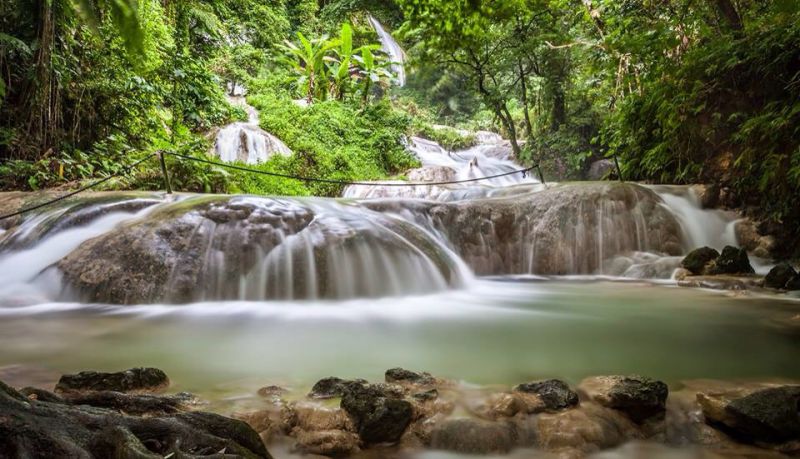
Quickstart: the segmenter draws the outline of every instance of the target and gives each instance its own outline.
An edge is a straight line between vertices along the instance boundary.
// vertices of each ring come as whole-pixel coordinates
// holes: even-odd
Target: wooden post
[[[536,168],[538,172],[540,180],[540,182],[545,185],[546,185],[546,183],[539,163],[537,163]]]
[[[163,151],[159,151],[158,154],[162,171],[163,177],[164,177],[165,187],[168,194],[172,194],[172,188],[167,168]]]
[[[614,160],[616,168],[618,173],[618,177],[619,181],[624,183],[624,179],[621,170],[618,160],[617,156],[618,155],[614,154]]]

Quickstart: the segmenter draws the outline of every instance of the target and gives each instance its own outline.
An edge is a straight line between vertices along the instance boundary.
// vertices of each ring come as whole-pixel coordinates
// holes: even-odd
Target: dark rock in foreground
[[[764,279],[764,286],[769,288],[780,289],[784,289],[787,285],[797,274],[793,267],[787,263],[780,263],[771,269]]]
[[[697,398],[707,422],[721,426],[739,438],[755,442],[778,443],[793,440],[800,440],[800,386],[781,386],[756,391],[746,395],[732,394],[698,394]]]
[[[755,272],[750,263],[746,250],[742,248],[737,248],[730,246],[726,246],[720,255],[715,261],[714,267],[710,270],[710,274],[750,274]]]
[[[566,382],[556,379],[520,384],[513,389],[516,391],[537,394],[545,404],[546,408],[550,410],[558,410],[578,405],[579,400],[578,394],[570,389],[569,385]]]
[[[697,275],[704,274],[708,265],[713,261],[717,259],[720,255],[718,251],[709,247],[702,247],[692,251],[685,257],[681,263],[681,266],[691,272],[692,274]]]
[[[90,406],[91,400],[61,400],[54,394],[46,395],[45,390],[26,391],[33,396],[26,397],[0,381],[0,458],[76,457],[157,459],[167,456],[186,458],[212,457],[241,458],[271,458],[256,432],[244,422],[205,412],[176,412],[165,415],[163,410],[152,411],[152,406],[138,404],[135,395],[128,399],[144,417],[134,416],[113,409]],[[116,393],[121,398],[127,395]],[[155,400],[148,401],[157,404]]]
[[[583,381],[580,387],[595,401],[603,406],[621,411],[634,421],[640,423],[652,418],[663,418],[666,410],[666,401],[668,394],[668,388],[665,383],[645,377],[637,376],[604,376],[591,378]]]
[[[341,408],[345,410],[352,419],[362,441],[367,444],[390,442],[393,443],[399,440],[413,419],[413,407],[408,401],[396,398],[394,394],[377,385],[351,385],[346,391],[341,401]]]
[[[793,278],[789,281],[787,282],[786,287],[785,285],[786,290],[793,291],[800,290],[800,273]]]
[[[78,391],[98,391],[133,392],[153,392],[169,387],[169,379],[163,371],[155,368],[134,368],[121,372],[107,373],[91,371],[86,371],[75,374],[63,375],[55,388],[57,392]]]

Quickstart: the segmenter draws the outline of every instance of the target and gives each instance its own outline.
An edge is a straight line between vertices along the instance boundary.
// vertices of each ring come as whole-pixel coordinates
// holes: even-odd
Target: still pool
[[[705,378],[728,379],[800,378],[800,301],[792,298],[689,289],[667,284],[596,279],[501,278],[476,280],[469,288],[425,296],[330,302],[223,302],[176,305],[113,306],[57,303],[0,309],[0,367],[14,365],[23,384],[28,370],[32,379],[89,369],[114,371],[136,366],[157,366],[171,376],[174,390],[187,390],[214,401],[276,383],[303,391],[325,376],[382,380],[384,370],[399,366],[479,385],[509,385],[536,378],[557,377],[575,383],[590,375],[637,373],[664,380],[673,386],[687,379]]]

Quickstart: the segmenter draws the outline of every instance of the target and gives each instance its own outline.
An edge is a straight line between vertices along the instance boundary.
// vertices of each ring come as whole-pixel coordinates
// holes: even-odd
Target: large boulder
[[[666,401],[668,394],[668,386],[663,382],[640,376],[601,376],[588,378],[581,383],[580,388],[593,400],[603,406],[623,412],[635,422],[640,423],[652,418],[659,419],[664,417],[666,410]]]
[[[603,180],[608,178],[616,173],[616,168],[613,161],[609,159],[603,159],[592,162],[586,174],[587,180],[597,181],[598,180]]]
[[[701,275],[706,273],[710,264],[720,256],[719,252],[713,248],[707,247],[702,247],[691,251],[681,262],[681,266],[686,269],[691,273],[695,275]]]
[[[393,368],[385,371],[385,381],[388,383],[401,383],[421,385],[433,385],[437,380],[429,373],[425,372],[419,373],[401,368]]]
[[[787,289],[785,290],[793,291],[800,290],[800,274],[798,274],[788,281],[785,287]]]
[[[710,270],[710,274],[750,274],[755,272],[749,261],[747,253],[744,248],[738,248],[730,246],[725,246],[719,257],[715,260],[714,265]]]
[[[467,454],[479,455],[496,454],[505,454],[516,448],[523,446],[531,446],[534,442],[534,435],[529,431],[520,431],[519,427],[512,421],[489,421],[466,418],[458,418],[456,419],[448,419],[436,425],[431,431],[430,446],[435,449]]]
[[[707,422],[720,426],[739,438],[750,441],[773,443],[777,443],[800,439],[800,386],[780,386],[758,390],[744,394],[736,392],[708,393],[698,393],[697,398]]]
[[[790,281],[798,275],[798,274],[790,264],[786,263],[780,263],[771,269],[764,279],[764,286],[769,288],[780,289],[784,289]]]
[[[412,420],[414,412],[412,404],[404,399],[396,398],[397,394],[392,393],[379,385],[370,385],[355,385],[348,387],[341,401],[341,406],[352,418],[361,439],[365,444],[371,444],[388,442],[393,443],[399,441],[401,437]]]
[[[514,388],[515,391],[535,394],[539,396],[545,404],[546,408],[550,410],[558,410],[576,406],[579,401],[578,394],[572,390],[566,382],[555,379],[520,384]]]
[[[376,297],[414,293],[427,293],[460,284],[464,279],[457,261],[432,235],[401,219],[387,217],[362,208],[331,203],[323,209],[311,201],[252,197],[196,196],[160,206],[145,217],[85,242],[57,264],[68,287],[64,296],[94,302],[119,304],[176,303],[236,299],[250,300]],[[390,283],[378,281],[379,274],[387,269],[388,262],[403,282]],[[372,257],[363,257],[364,248],[368,246]]]
[[[55,388],[56,392],[79,391],[112,391],[125,393],[130,392],[154,392],[167,388],[170,383],[169,379],[163,371],[155,368],[135,368],[124,371],[108,373],[92,371],[85,371],[74,374],[62,375]]]
[[[609,258],[619,254],[645,251],[677,256],[683,253],[683,232],[679,223],[655,192],[645,187],[629,183],[604,183],[595,182],[552,185],[541,191],[532,191],[523,195],[442,203],[414,201],[369,201],[362,204],[378,211],[415,215],[420,222],[429,222],[446,237],[456,251],[478,275],[487,275],[529,273],[555,275],[566,274],[589,274],[597,272]]]
[[[140,406],[132,416],[129,411],[89,406],[90,400],[59,400],[55,395],[26,397],[0,381],[0,457],[9,458],[48,457],[108,457],[148,459],[158,459],[167,456],[181,457],[189,459],[203,457],[223,452],[230,458],[271,458],[257,433],[243,422],[210,413],[156,410],[151,406]],[[136,396],[131,396],[130,403],[135,403]]]
[[[309,393],[309,398],[323,399],[340,397],[343,396],[347,389],[352,386],[360,386],[366,383],[364,379],[346,380],[336,377],[326,377],[316,382]]]

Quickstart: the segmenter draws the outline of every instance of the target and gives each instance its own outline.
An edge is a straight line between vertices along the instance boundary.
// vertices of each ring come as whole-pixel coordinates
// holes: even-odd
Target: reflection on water
[[[800,377],[800,338],[796,317],[800,308],[796,302],[748,297],[732,297],[724,294],[644,283],[594,282],[504,282],[480,280],[470,289],[425,296],[337,302],[229,302],[171,306],[120,307],[52,304],[2,310],[0,325],[0,365],[35,363],[62,372],[86,369],[113,370],[142,365],[162,367],[180,388],[203,394],[221,384],[246,379],[262,385],[280,381],[305,388],[324,376],[357,377],[379,380],[387,368],[401,366],[479,384],[513,384],[533,378],[560,377],[575,382],[592,374],[639,373],[673,382],[688,378]]]

